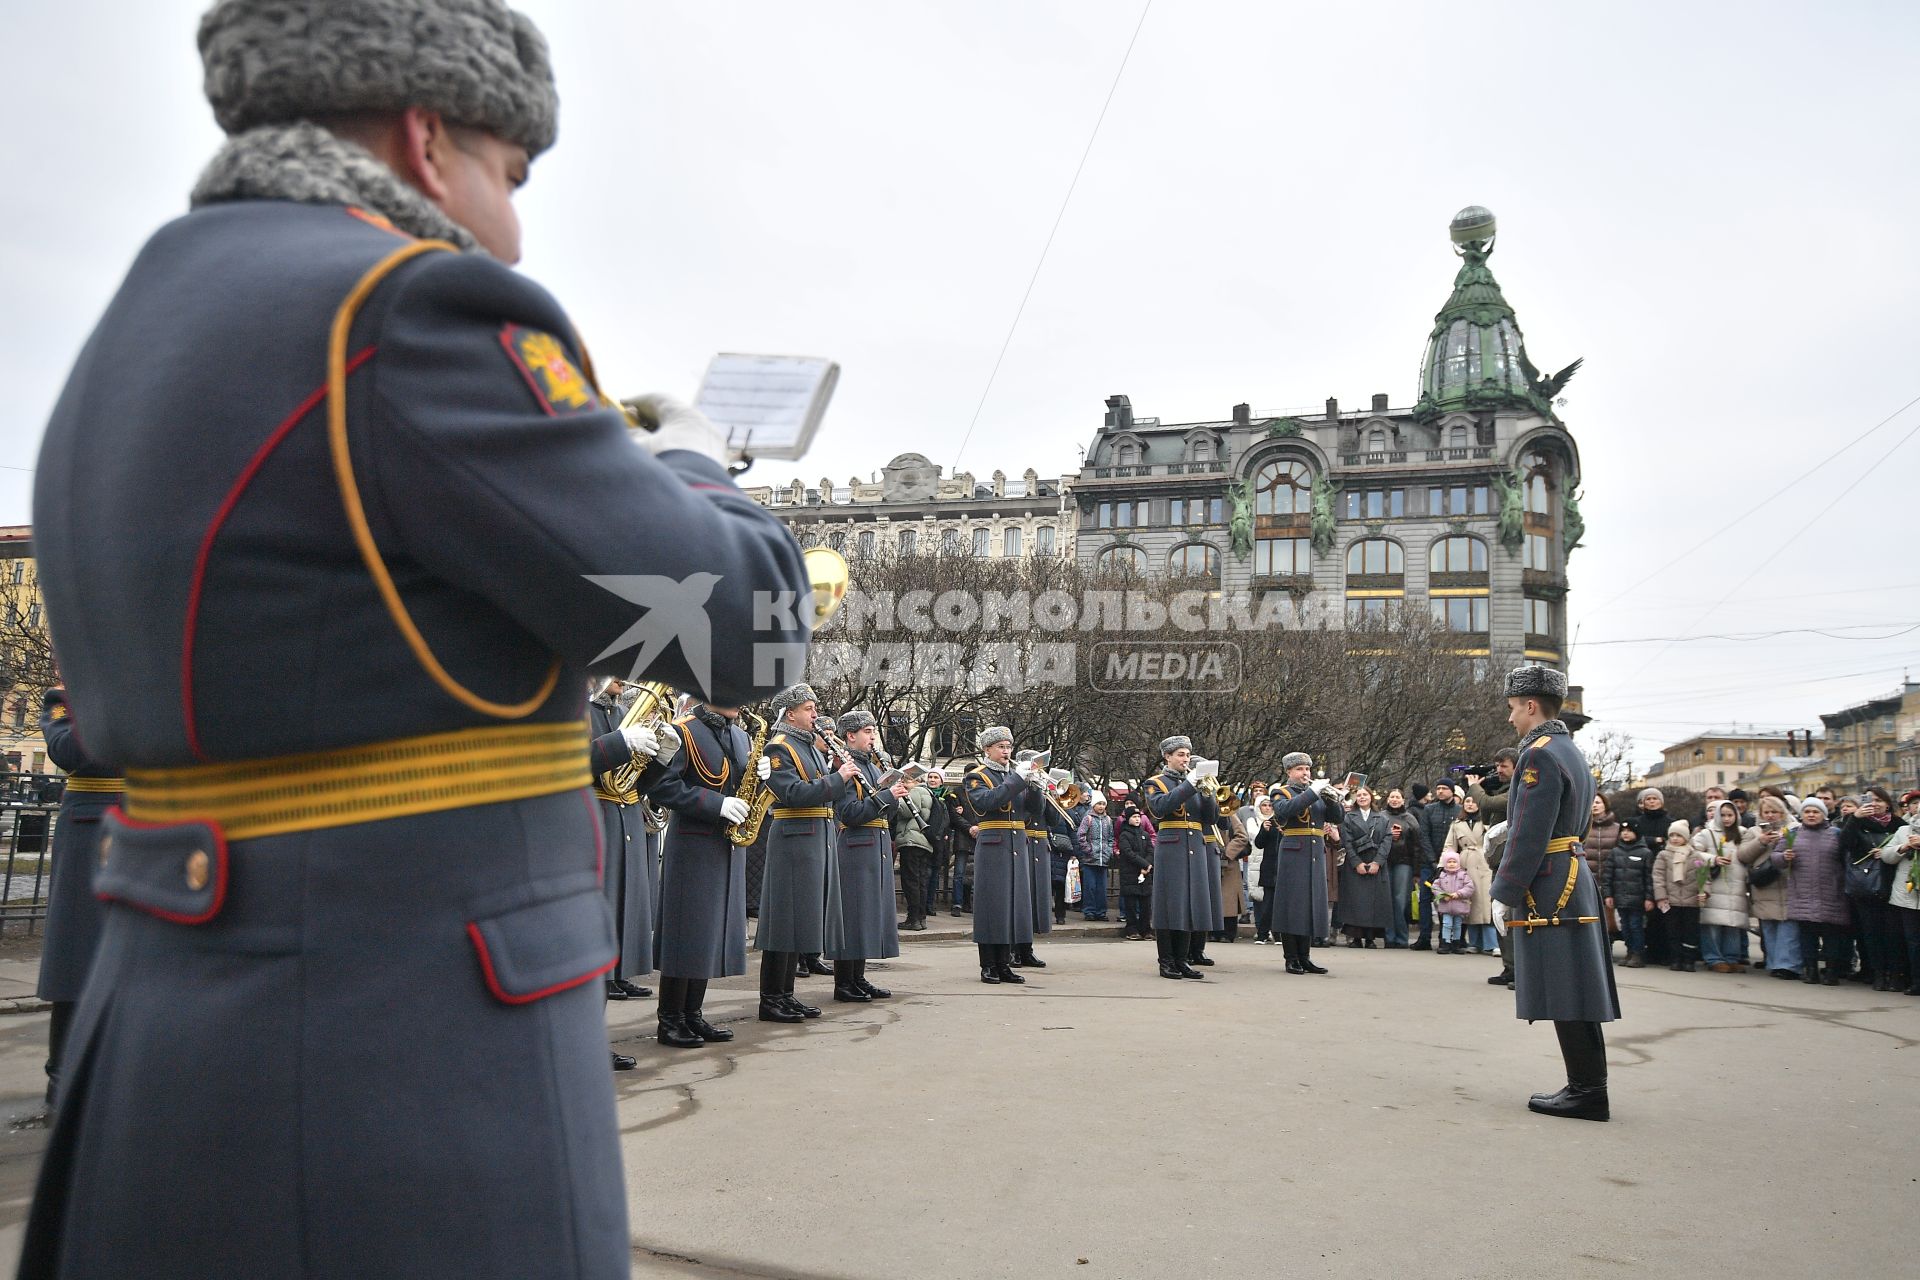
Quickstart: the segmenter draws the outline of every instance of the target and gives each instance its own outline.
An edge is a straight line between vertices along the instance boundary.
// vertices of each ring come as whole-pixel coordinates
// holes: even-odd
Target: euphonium
[[[642,681],[628,685],[636,693],[617,726],[623,730],[643,723],[658,724],[668,721],[675,694],[664,682]],[[643,762],[630,760],[616,767],[609,776],[609,786],[630,803],[638,798],[638,781]]]

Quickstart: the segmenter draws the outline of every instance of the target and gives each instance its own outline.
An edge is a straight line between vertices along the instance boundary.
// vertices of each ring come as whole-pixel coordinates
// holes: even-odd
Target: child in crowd
[[[1654,899],[1657,910],[1666,917],[1669,937],[1672,941],[1674,958],[1670,966],[1675,971],[1695,972],[1699,955],[1699,910],[1709,901],[1706,886],[1707,859],[1691,847],[1691,827],[1685,820],[1676,820],[1670,824],[1665,846],[1655,860]]]
[[[1625,968],[1644,968],[1647,950],[1646,920],[1648,912],[1654,909],[1654,867],[1657,855],[1634,840],[1627,839],[1631,829],[1624,829],[1618,842],[1609,850],[1602,868],[1600,888],[1606,903],[1614,909],[1620,932],[1626,944]]]
[[[1441,927],[1441,939],[1437,954],[1465,954],[1464,925],[1471,908],[1475,887],[1473,878],[1462,868],[1460,854],[1449,850],[1442,857],[1442,868],[1432,885],[1432,894]]]

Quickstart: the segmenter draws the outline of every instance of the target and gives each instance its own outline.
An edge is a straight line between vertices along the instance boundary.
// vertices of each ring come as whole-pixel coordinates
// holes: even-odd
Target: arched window
[[[1429,551],[1429,571],[1435,573],[1462,574],[1466,573],[1485,574],[1488,570],[1488,555],[1487,544],[1475,536],[1452,536],[1435,541]]]
[[[1211,442],[1203,437],[1194,441],[1191,453],[1191,460],[1201,462],[1209,461],[1211,457]]]
[[[986,557],[990,555],[991,533],[989,529],[982,527],[974,529],[972,536],[972,553],[978,557]]]
[[[1170,576],[1202,576],[1217,579],[1220,563],[1218,551],[1208,543],[1188,543],[1173,549],[1168,555],[1168,572]]]
[[[1311,477],[1306,467],[1298,461],[1283,459],[1268,462],[1261,467],[1255,478],[1255,515],[1281,515],[1308,514],[1311,509]]]
[[[1096,558],[1096,571],[1102,574],[1123,574],[1144,576],[1147,571],[1147,558],[1145,552],[1137,547],[1125,545],[1114,545],[1103,549]]]
[[[1119,445],[1117,452],[1117,465],[1126,466],[1135,465],[1137,457],[1136,447],[1131,443]]]
[[[1043,556],[1053,555],[1055,551],[1055,528],[1050,525],[1040,526],[1036,531],[1035,546],[1035,554]]]
[[[1403,550],[1398,543],[1385,539],[1363,539],[1350,545],[1347,558],[1347,572],[1351,575],[1363,575],[1404,574]]]
[[[1380,428],[1374,428],[1369,431],[1367,438],[1367,452],[1381,452],[1386,450],[1386,432]]]
[[[1454,448],[1466,447],[1468,443],[1468,431],[1466,425],[1454,425],[1449,429],[1448,446]]]
[[[871,557],[875,550],[875,533],[871,530],[863,530],[857,536],[856,544],[857,554],[861,557]]]
[[[941,549],[943,554],[952,555],[960,554],[962,547],[962,541],[960,531],[956,528],[949,528],[943,531]]]
[[[844,531],[837,530],[830,533],[827,538],[827,545],[833,550],[844,553],[846,549],[847,536]]]
[[[1022,553],[1023,539],[1022,532],[1019,528],[1009,528],[1004,531],[1003,554],[1008,557],[1019,557]]]
[[[1537,472],[1527,478],[1525,492],[1525,511],[1529,514],[1546,515],[1550,512],[1547,480],[1543,474]]]
[[[917,549],[917,531],[910,529],[900,531],[898,538],[898,549],[901,555],[913,555]]]

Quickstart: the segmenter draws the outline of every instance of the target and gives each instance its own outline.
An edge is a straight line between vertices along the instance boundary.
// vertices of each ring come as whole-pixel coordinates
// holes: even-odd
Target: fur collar
[[[474,237],[362,147],[304,120],[289,124],[262,126],[231,136],[202,173],[189,199],[192,207],[244,200],[271,200],[357,206],[386,217],[399,229],[418,238],[446,240],[466,252],[485,253]]]

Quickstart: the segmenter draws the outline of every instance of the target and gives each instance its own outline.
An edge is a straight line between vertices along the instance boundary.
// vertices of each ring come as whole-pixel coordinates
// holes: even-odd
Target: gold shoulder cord
[[[346,515],[363,562],[373,579],[389,614],[419,664],[442,690],[474,711],[500,719],[523,719],[545,704],[555,688],[563,663],[556,657],[536,693],[519,703],[499,703],[480,696],[459,683],[441,664],[412,619],[387,568],[367,522],[352,465],[347,434],[346,399],[346,348],[351,326],[365,300],[387,275],[414,257],[431,251],[458,251],[446,241],[428,240],[410,243],[381,260],[360,279],[337,310],[330,333],[327,360],[327,406],[330,449]]]

